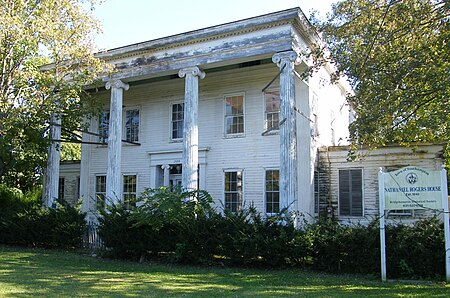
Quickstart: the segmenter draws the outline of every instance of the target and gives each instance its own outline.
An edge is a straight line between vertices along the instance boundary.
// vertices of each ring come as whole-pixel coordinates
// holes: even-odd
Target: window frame
[[[338,175],[337,179],[338,183],[338,209],[339,215],[340,217],[359,218],[364,217],[365,212],[364,187],[364,172],[363,168],[342,168],[338,169]],[[340,175],[341,171],[359,171],[361,176],[361,215],[354,215],[352,209],[352,205],[353,197],[349,198],[349,214],[342,214],[341,207],[342,203],[341,202],[341,180]],[[349,193],[353,192],[350,189]],[[351,184],[350,187],[352,186]]]
[[[316,215],[320,214],[320,171],[316,169],[317,170],[314,170],[313,182],[314,184],[314,214]]]
[[[277,214],[281,211],[280,198],[280,184],[279,186],[280,180],[280,172],[279,168],[265,168],[264,171],[264,210],[266,215],[268,216],[272,216]],[[278,191],[273,191],[272,189],[271,193],[278,193],[278,211],[276,212],[268,212],[268,198],[267,193],[268,195],[267,184],[267,172],[270,171],[278,171]],[[273,205],[273,202],[270,203]]]
[[[109,132],[110,114],[110,110],[105,109],[104,111],[103,109],[98,117],[97,133],[99,134],[98,139],[99,142],[105,144],[103,145],[107,145],[108,144]],[[107,125],[105,126],[100,126],[103,125],[104,115],[104,114],[108,113],[107,114]]]
[[[227,210],[233,213],[235,213],[243,209],[244,203],[244,170],[242,169],[225,169],[223,172],[223,202],[224,210]],[[226,175],[232,173],[236,173],[237,176],[239,172],[240,174],[240,182],[241,180],[240,191],[239,189],[238,180],[236,180],[236,184],[237,188],[236,190],[227,191],[226,184],[227,180]],[[237,194],[237,198],[238,200],[236,204],[236,207],[237,205],[235,212],[233,207],[228,208],[227,205],[227,194]],[[234,202],[230,202],[231,205]]]
[[[222,99],[223,113],[223,131],[225,138],[241,137],[245,136],[246,127],[245,120],[246,109],[245,107],[246,99],[245,92],[240,92],[238,93],[225,94]],[[228,116],[227,113],[227,98],[231,98],[234,97],[242,97],[242,114]],[[227,130],[227,121],[230,117],[234,118],[235,117],[242,117],[242,132],[236,132],[228,133]]]
[[[182,142],[183,138],[184,124],[184,102],[182,101],[177,101],[179,102],[174,102],[170,103],[169,108],[169,115],[170,113],[169,122],[170,120],[169,131],[170,141],[173,142]],[[173,138],[173,133],[174,129],[173,124],[174,124],[173,115],[173,107],[177,105],[182,105],[183,108],[182,119],[181,121],[182,125],[181,137],[179,138]]]
[[[95,206],[96,210],[105,209],[106,205],[106,174],[97,174],[99,175],[95,175],[94,193],[95,201]],[[104,191],[99,191],[98,186],[98,178],[104,178],[104,183],[100,184],[103,186],[104,186]],[[100,202],[99,197],[103,199]]]
[[[137,173],[126,173],[122,175],[122,202],[127,210],[131,210],[131,209],[136,207],[137,196],[138,192],[137,193],[138,187],[138,177]],[[134,191],[129,191],[125,192],[125,177],[135,177],[134,180]],[[130,200],[126,200],[126,195],[134,195],[134,202],[130,202],[132,203],[130,206],[129,201]]]
[[[66,180],[64,176],[60,176],[58,179],[58,195],[57,202],[60,204],[62,204],[65,198],[65,184]]]
[[[277,88],[273,88],[266,90],[262,93],[263,101],[264,124],[264,130],[268,133],[264,135],[277,134],[279,134],[280,112],[281,99],[280,94],[280,89],[278,86]],[[278,103],[279,107],[277,114],[278,114],[278,124],[277,128],[269,127],[268,122],[268,118],[267,120],[268,115],[266,98],[266,94],[269,93],[275,93],[273,92],[278,92],[279,104]],[[273,115],[276,112],[272,112]]]
[[[140,107],[138,106],[132,106],[124,108],[123,113],[123,139],[124,139],[129,142],[139,142],[140,138],[141,128],[140,130],[141,124],[141,114]],[[138,115],[139,122],[137,126],[137,134],[135,134],[131,133],[132,136],[136,136],[137,138],[136,140],[130,139],[128,137],[127,113],[131,111],[137,111]],[[131,125],[131,130],[133,129],[133,125]]]

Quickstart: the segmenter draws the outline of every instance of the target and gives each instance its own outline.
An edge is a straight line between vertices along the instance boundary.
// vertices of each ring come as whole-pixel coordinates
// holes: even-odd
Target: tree
[[[450,1],[446,0],[344,0],[334,5],[332,11],[323,22],[315,21],[322,32],[328,52],[322,48],[316,51],[316,61],[324,61],[332,59],[337,69],[335,78],[346,75],[355,93],[348,95],[348,99],[354,106],[357,116],[356,120],[350,127],[352,137],[354,142],[375,147],[389,142],[404,143],[431,141],[447,141],[450,137],[450,59]]]
[[[93,83],[99,74],[105,71],[105,63],[94,57],[93,34],[99,31],[99,25],[91,13],[97,0],[0,0],[0,178],[0,182],[27,188],[34,186],[45,163],[49,139],[47,138],[50,116],[55,113],[61,117],[64,125],[69,131],[80,127],[82,117],[91,115],[94,111],[91,97],[83,90],[83,86]]]

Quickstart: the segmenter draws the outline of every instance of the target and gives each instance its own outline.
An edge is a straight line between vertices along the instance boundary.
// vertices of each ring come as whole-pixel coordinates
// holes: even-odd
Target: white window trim
[[[223,115],[222,119],[223,132],[224,138],[236,138],[245,137],[246,129],[247,131],[246,124],[246,96],[245,92],[235,92],[237,93],[233,93],[225,94],[223,95],[221,104],[222,104]],[[243,130],[245,130],[241,133],[234,133],[228,134],[226,131],[226,120],[225,122],[226,116],[226,108],[225,101],[227,97],[233,97],[235,96],[242,96],[243,98],[243,112],[244,126]]]
[[[104,109],[102,109],[99,116],[97,118],[97,133],[99,134],[101,133],[100,129],[100,125],[101,121],[100,121],[103,114],[103,113],[107,112],[110,113],[110,110],[106,108]],[[106,143],[104,144],[99,144],[98,147],[107,147],[108,144]],[[100,142],[101,142],[101,137],[99,136],[97,136],[97,141]],[[108,127],[108,139],[109,137],[109,125]],[[108,121],[109,123],[109,120]]]
[[[138,104],[137,106],[128,106],[124,108],[123,107],[122,116],[122,139],[125,140],[126,140],[126,112],[129,111],[134,110],[138,110],[139,114],[139,119],[138,134],[138,138],[137,142],[141,142],[141,135],[142,121],[142,117],[141,108]],[[126,143],[122,142],[122,144],[130,145],[132,146],[133,144]]]
[[[136,176],[136,200],[138,199],[139,195],[139,177],[138,173],[134,172],[126,172],[122,173],[121,189],[122,193],[121,202],[124,203],[124,198],[125,194],[124,189],[124,177],[127,176]]]
[[[269,217],[272,216],[276,215],[278,213],[268,213],[267,210],[267,199],[266,195],[267,191],[266,186],[266,173],[267,171],[276,170],[280,171],[279,167],[266,167],[268,168],[264,168],[263,177],[264,198],[264,203],[263,201],[264,207],[264,214]],[[279,206],[281,207],[281,205]],[[281,212],[281,208],[280,209]]]
[[[320,212],[320,172],[318,169],[314,169],[313,178],[313,190],[314,208],[314,214],[319,216]],[[316,200],[316,184],[315,175],[317,175],[317,203]],[[316,206],[317,208],[317,213],[316,210]]]
[[[262,92],[262,100],[263,102],[262,107],[263,127],[264,131],[268,133],[263,134],[265,135],[263,136],[278,135],[279,133],[279,128],[277,129],[273,129],[270,131],[268,131],[266,114],[267,114],[266,108],[266,104],[265,93],[268,92],[276,92],[276,91],[280,92],[280,88],[279,86],[277,87],[273,87]],[[280,105],[281,103],[281,97],[280,99]],[[280,114],[281,110],[280,112],[279,110],[279,116]]]
[[[365,215],[365,183],[364,176],[365,178],[364,172],[364,168],[358,167],[346,167],[342,168],[338,168],[337,171],[337,192],[338,208],[338,216],[342,219],[346,218],[351,219],[360,219],[364,217]],[[342,170],[361,170],[362,188],[362,214],[361,216],[357,216],[341,215],[340,212],[340,197],[339,192],[340,194],[339,171],[341,171]]]
[[[106,180],[106,173],[97,173],[99,174],[95,174],[94,179],[94,209],[97,213],[98,212],[97,197],[97,177],[105,177]],[[106,199],[107,201],[106,194],[106,188],[104,193],[105,197],[105,200],[104,205],[106,206],[107,204]],[[105,184],[106,186],[106,182],[105,180]]]
[[[227,169],[223,169],[222,180],[222,201],[224,210],[226,209],[225,194],[225,173],[234,172],[241,172],[242,178],[242,187],[241,194],[242,198],[241,203],[241,208],[244,208],[245,204],[245,180],[244,169],[242,168],[225,168]]]
[[[173,106],[177,104],[184,104],[184,101],[182,100],[178,101],[174,101],[169,103],[169,133],[168,131],[169,138],[169,142],[174,143],[179,143],[183,141],[183,137],[179,138],[172,138],[172,132],[173,134],[172,127],[172,118]],[[183,113],[183,122],[184,120],[184,112]],[[183,111],[184,111],[184,107],[183,106]]]

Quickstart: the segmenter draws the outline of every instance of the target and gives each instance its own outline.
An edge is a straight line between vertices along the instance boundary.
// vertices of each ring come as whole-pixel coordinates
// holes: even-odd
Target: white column
[[[58,197],[59,178],[60,162],[60,141],[56,141],[61,139],[61,115],[52,114],[50,120],[50,132],[49,136],[51,141],[49,146],[47,164],[45,181],[44,190],[44,206],[51,208],[55,206],[56,201]]]
[[[123,90],[129,90],[129,85],[119,80],[112,80],[107,82],[105,86],[106,89],[111,89],[110,115],[109,124],[108,147],[108,158],[106,184],[106,198],[112,202],[118,202],[121,198],[122,189],[121,168],[121,157],[122,123],[122,114]]]
[[[280,126],[279,130],[280,138],[280,209],[288,207],[291,212],[295,201],[297,199],[298,182],[297,153],[297,128],[295,110],[295,81],[294,66],[298,59],[298,54],[293,51],[276,53],[271,60],[281,68],[280,81]]]
[[[171,169],[170,165],[166,165],[168,164],[162,166],[160,167],[164,170],[164,174],[163,178],[164,176],[163,185],[166,187],[168,187],[170,183],[170,167]]]
[[[181,69],[178,74],[181,78],[186,77],[185,82],[184,116],[183,148],[182,179],[182,183],[183,189],[190,191],[196,189],[198,184],[198,82],[199,78],[203,79],[205,77],[205,73],[201,71],[198,67],[191,67],[189,68]]]

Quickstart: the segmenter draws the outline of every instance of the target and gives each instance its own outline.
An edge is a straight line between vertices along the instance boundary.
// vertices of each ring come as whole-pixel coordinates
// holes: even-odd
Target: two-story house
[[[235,211],[245,205],[253,204],[264,214],[275,213],[285,207],[311,217],[319,212],[319,207],[334,208],[331,212],[341,216],[364,215],[363,183],[358,184],[362,196],[357,198],[340,198],[350,206],[340,214],[339,199],[333,188],[338,186],[331,172],[340,173],[331,163],[345,162],[345,153],[336,154],[336,150],[327,150],[328,146],[346,145],[348,141],[348,126],[353,117],[353,110],[344,97],[348,89],[344,84],[329,84],[330,67],[323,67],[309,75],[305,74],[312,62],[308,56],[309,49],[321,40],[300,9],[295,8],[287,10],[131,45],[98,53],[98,57],[115,66],[116,72],[105,80],[104,88],[92,91],[105,107],[99,118],[89,119],[90,131],[96,134],[84,134],[79,176],[79,195],[83,200],[83,210],[94,214],[97,208],[102,208],[105,198],[130,204],[147,188],[175,185],[180,185],[186,189],[205,189],[213,196],[217,207]],[[46,199],[50,202],[58,198],[58,167],[50,167],[49,190]],[[317,166],[327,158],[327,174],[318,175]],[[321,199],[319,181],[327,184],[327,195]]]

